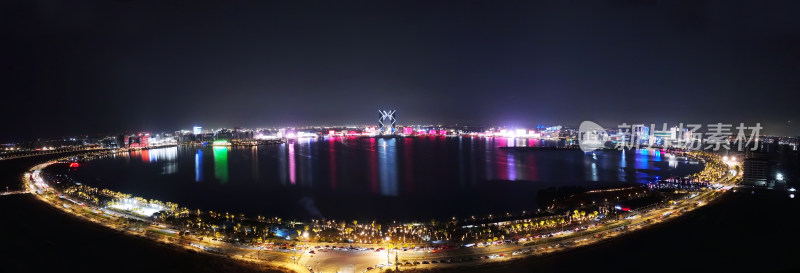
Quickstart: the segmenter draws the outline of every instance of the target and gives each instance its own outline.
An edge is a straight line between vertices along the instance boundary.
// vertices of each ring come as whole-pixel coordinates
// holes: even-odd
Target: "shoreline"
[[[286,179],[286,170],[271,167],[260,170],[269,174],[260,176],[263,180],[254,180],[249,172],[239,167],[236,179],[229,185],[210,173],[219,173],[207,156],[205,162],[197,163],[197,157],[192,150],[178,150],[178,155],[165,163],[155,162],[151,154],[149,163],[154,169],[144,169],[148,174],[136,174],[137,169],[128,167],[128,158],[147,157],[147,154],[107,154],[94,158],[76,160],[83,165],[74,174],[58,168],[51,173],[66,174],[70,179],[57,179],[64,183],[80,182],[85,186],[133,194],[132,196],[178,203],[192,211],[197,210],[227,212],[250,217],[262,216],[306,223],[317,221],[374,222],[382,224],[397,222],[424,224],[432,219],[446,223],[455,217],[461,223],[471,222],[471,218],[498,221],[513,221],[518,219],[536,217],[536,212],[549,209],[536,198],[538,193],[555,189],[572,188],[589,190],[608,187],[646,185],[659,177],[685,176],[700,172],[704,164],[672,166],[667,170],[666,159],[647,167],[656,169],[636,169],[629,161],[624,170],[609,169],[609,173],[600,173],[601,179],[591,178],[587,168],[586,173],[554,175],[543,180],[530,180],[499,177],[486,178],[482,183],[470,182],[483,179],[482,169],[473,177],[462,178],[460,185],[457,177],[446,181],[447,188],[434,188],[420,181],[429,188],[415,190],[408,174],[398,180],[399,190],[404,193],[396,196],[383,193],[384,184],[354,187],[355,183],[368,183],[382,177],[375,174],[376,170],[371,171],[372,178],[355,177],[349,188],[334,185],[342,178],[335,179],[315,174],[318,182],[299,182],[295,185],[278,179]],[[614,164],[623,164],[624,156],[608,160]],[[237,157],[252,155],[238,151]],[[581,156],[575,153],[568,153],[571,158]],[[320,169],[326,175],[330,175],[325,167]],[[176,165],[182,166],[181,171],[174,171]],[[472,200],[484,200],[485,205],[480,204]],[[126,166],[117,166],[123,159]],[[121,177],[116,173],[131,174]],[[189,170],[194,165],[195,173]],[[188,179],[193,174],[196,180]],[[184,194],[189,189],[192,194]],[[248,165],[251,161],[242,163]]]
[[[76,217],[102,225],[115,230],[119,230],[127,235],[132,235],[137,236],[148,237],[148,239],[162,242],[185,249],[192,249],[192,247],[198,248],[192,241],[190,237],[186,245],[186,239],[179,240],[175,240],[173,236],[166,235],[162,234],[154,237],[153,235],[146,236],[134,233],[127,229],[119,229],[119,227],[115,227],[113,223],[109,223],[108,221],[98,220],[98,217],[93,218],[90,216],[73,213],[69,211],[70,207],[64,206],[61,204],[63,206],[58,206],[59,198],[49,198],[45,195],[41,194],[35,194],[38,198],[40,200]],[[253,249],[246,248],[244,249],[240,248],[239,251],[244,250],[246,254],[238,254],[241,256],[236,256],[235,252],[231,255],[231,249],[226,250],[226,254],[221,256],[225,257],[225,256],[244,261],[255,262],[262,264],[269,264],[274,266],[278,265],[283,266],[288,270],[293,270],[301,273],[303,269],[298,266],[303,263],[304,259],[309,259],[312,257],[302,257],[308,249],[314,249],[315,245],[318,247],[325,243],[314,243],[306,242],[307,248],[301,248],[292,252],[284,253],[284,256],[296,256],[298,261],[293,260],[289,261],[277,262],[273,259],[268,262],[262,262],[260,250],[258,250],[259,257],[255,258],[251,258],[252,254],[248,255],[248,250],[252,251]],[[610,232],[606,230],[591,230],[591,232],[587,231],[588,235],[604,235],[597,240],[592,239],[591,242],[564,247],[560,246],[560,242],[571,240],[574,238],[579,239],[586,240],[586,234],[575,236],[563,236],[555,238],[549,244],[548,248],[541,251],[533,250],[528,246],[528,253],[521,253],[525,254],[533,252],[533,255],[517,255],[523,257],[539,256],[561,251],[568,249],[573,249],[588,244],[592,244],[627,233],[628,231],[617,233]],[[636,225],[631,224],[625,225],[626,230],[628,225],[632,226],[632,230],[637,230],[641,228],[652,226],[654,223],[648,224],[643,226],[641,221]],[[57,162],[57,160],[37,165],[30,169],[31,171],[40,170],[50,164]],[[27,185],[33,189],[35,182],[33,183],[28,179],[33,176],[27,176],[22,178]],[[352,245],[367,246],[371,246],[376,244],[369,244],[349,243]],[[548,245],[546,239],[544,243],[531,244],[530,246]],[[458,266],[466,265],[473,262],[470,260],[458,264]],[[223,244],[222,247],[229,248],[237,248],[237,246],[232,246]],[[447,266],[436,266],[436,268],[446,268],[453,264],[448,263]],[[521,247],[517,247],[516,249],[521,249],[524,251],[526,244]],[[516,260],[517,256],[511,258],[502,260]],[[490,256],[493,251],[489,251],[485,253]],[[504,249],[499,252],[506,252],[510,249]],[[118,215],[114,217],[127,217],[124,215]],[[464,256],[474,255],[476,254],[468,253]],[[713,196],[712,200],[717,199],[718,196]],[[689,212],[695,208],[692,208],[684,212]],[[664,220],[660,220],[656,222],[659,223],[664,222]],[[203,242],[205,238],[201,238],[199,242]],[[555,249],[553,249],[553,244],[556,243]],[[673,219],[678,217],[669,217]],[[427,266],[418,266],[422,268]],[[173,237],[173,239],[169,239],[169,237]],[[397,250],[395,255],[398,255]],[[104,210],[102,207],[100,211]],[[496,245],[492,245],[493,248]],[[296,261],[293,264],[292,261]]]

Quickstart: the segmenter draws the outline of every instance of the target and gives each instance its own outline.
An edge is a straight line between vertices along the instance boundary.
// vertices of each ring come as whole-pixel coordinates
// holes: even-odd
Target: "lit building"
[[[147,147],[149,146],[149,142],[150,134],[148,133],[141,133],[139,134],[140,140],[140,145],[143,147]]]
[[[232,135],[232,139],[238,140],[242,140],[253,139],[254,137],[254,132],[251,130],[247,129],[243,129],[240,127],[235,127]]]
[[[222,129],[217,131],[214,133],[214,139],[217,140],[231,140],[233,135],[233,134],[230,130],[226,129]]]
[[[765,154],[755,153],[750,158],[746,158],[743,162],[743,184],[757,186],[767,186],[770,181],[772,170],[772,165],[769,159]]]
[[[140,133],[135,135],[122,135],[117,137],[117,139],[122,139],[121,145],[118,146],[121,148],[142,148],[150,146],[150,133]]]
[[[635,141],[634,143],[637,144],[651,145],[650,140],[650,128],[646,126],[642,125],[633,125],[633,131],[631,139]]]

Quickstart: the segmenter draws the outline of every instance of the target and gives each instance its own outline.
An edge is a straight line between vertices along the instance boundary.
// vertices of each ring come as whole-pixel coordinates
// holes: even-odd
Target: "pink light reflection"
[[[290,175],[290,181],[292,185],[296,184],[296,171],[295,158],[294,147],[294,143],[290,143],[289,146],[289,165],[290,171],[289,169]]]

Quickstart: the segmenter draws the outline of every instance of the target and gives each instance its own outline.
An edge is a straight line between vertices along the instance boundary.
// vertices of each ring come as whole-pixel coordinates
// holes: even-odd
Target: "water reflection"
[[[150,149],[138,150],[134,150],[127,154],[122,156],[126,163],[130,163],[130,157],[137,157],[142,163],[149,164],[161,164],[162,170],[160,174],[176,174],[178,170],[177,158],[178,159],[178,147],[169,147],[167,148]]]
[[[403,155],[403,170],[404,168],[403,174],[405,187],[405,191],[409,193],[414,192],[414,184],[413,151],[413,140],[409,138],[405,138],[402,143]]]
[[[198,149],[195,155],[195,181],[200,183],[203,179],[203,153],[202,149]]]
[[[178,147],[171,147],[165,148],[155,149],[149,150],[149,163],[163,162],[164,164],[163,170],[162,174],[172,174],[177,173],[177,163]]]
[[[493,158],[494,154],[492,144],[494,141],[494,139],[489,139],[485,141],[484,142],[484,154],[485,162],[482,162],[484,167],[485,173],[485,178],[486,180],[490,180],[495,179],[493,174],[493,169],[491,164],[489,164],[490,159]]]
[[[375,138],[369,138],[368,160],[367,158],[369,168],[368,171],[368,177],[370,185],[370,189],[372,193],[378,193],[378,186],[376,157],[377,157],[376,153]]]
[[[591,181],[599,181],[597,167],[597,162],[598,158],[596,153],[592,151],[591,156],[591,161],[590,159],[591,165]]]
[[[678,166],[678,161],[676,157],[674,155],[670,154],[668,156],[668,164],[670,169],[676,169]]]
[[[526,158],[527,176],[528,180],[534,181],[538,181],[540,178],[539,179],[538,167],[537,163],[535,159],[535,154],[531,153],[529,153]]]
[[[288,144],[289,167],[289,173],[290,183],[293,185],[297,184],[296,183],[296,175],[295,154],[295,143],[293,142]]]
[[[250,157],[252,162],[251,169],[252,167],[252,177],[255,181],[259,180],[259,167],[258,150],[258,146],[254,146],[252,147],[251,148],[251,153]]]
[[[396,139],[379,139],[378,144],[379,144],[378,151],[379,170],[381,195],[388,196],[398,196],[398,184],[397,186],[398,178],[396,152],[397,147],[396,144]]]
[[[517,180],[517,172],[514,155],[513,153],[509,153],[506,158],[507,162],[507,167],[508,175],[507,179],[512,181]]]
[[[153,163],[161,161],[164,162],[164,161],[168,162],[176,160],[178,155],[178,147],[169,147],[167,148],[163,148],[147,150],[149,155],[147,155],[149,163]]]
[[[448,217],[464,212],[510,210],[533,202],[515,202],[532,198],[538,190],[551,187],[616,185],[622,182],[645,182],[653,176],[685,175],[688,163],[663,152],[641,150],[627,151],[598,151],[594,154],[572,149],[530,149],[556,143],[550,140],[513,139],[464,137],[376,138],[336,137],[323,140],[302,140],[282,144],[242,148],[238,147],[186,146],[164,150],[134,151],[94,162],[81,169],[88,171],[94,165],[106,181],[120,180],[111,176],[124,174],[139,182],[132,186],[141,192],[185,192],[193,194],[164,199],[196,204],[200,206],[237,210],[237,203],[244,208],[283,210],[282,215],[296,215],[298,199],[313,200],[327,217],[338,217],[334,211],[377,217],[388,212],[390,208],[400,208],[407,213],[424,218],[431,214]],[[159,178],[159,164],[167,172],[173,172],[167,163],[177,161],[176,175]],[[688,168],[695,171],[703,167],[699,163]],[[219,183],[202,184],[198,182],[215,180]],[[181,190],[165,191],[165,187],[174,187]],[[515,144],[518,148],[496,148]],[[221,198],[204,198],[217,195]]]
[[[286,152],[288,148],[286,147],[290,144],[282,143],[279,148],[278,151],[278,166],[279,182],[284,185],[286,184],[287,178],[287,154]]]
[[[463,136],[459,136],[458,139],[458,165],[459,183],[462,188],[465,186],[465,166],[464,161],[468,159],[468,157],[464,152],[463,146],[464,146],[463,140]]]
[[[304,140],[306,144],[301,146],[302,149],[299,155],[303,158],[303,162],[301,170],[303,171],[303,179],[300,180],[303,181],[303,185],[308,187],[312,187],[314,183],[314,176],[313,172],[314,168],[313,163],[314,163],[313,158],[317,158],[318,154],[316,149],[312,149],[311,143],[313,138],[308,138]]]
[[[214,160],[214,165],[215,177],[219,182],[224,184],[228,182],[228,147],[223,147],[217,146],[213,148]]]
[[[506,143],[502,146],[512,147],[514,147],[516,146],[516,142],[514,138],[509,138],[511,139],[503,139],[503,143],[504,142]]]
[[[648,156],[649,154],[648,149],[637,149],[635,159],[635,163],[634,167],[638,170],[643,170],[648,168],[649,159]]]
[[[159,164],[163,168],[161,174],[174,174],[180,171],[178,166],[190,166],[194,163],[194,174],[186,167],[187,177],[194,177],[193,182],[205,181],[204,172],[213,171],[213,177],[221,183],[244,181],[259,181],[265,187],[301,184],[305,188],[344,191],[367,192],[383,196],[430,193],[442,189],[476,189],[498,180],[535,182],[541,184],[595,182],[645,182],[659,170],[670,172],[680,171],[685,163],[668,153],[653,149],[638,149],[626,152],[616,151],[598,151],[594,153],[585,153],[575,150],[530,149],[526,147],[553,147],[557,141],[512,138],[442,137],[410,138],[351,138],[331,137],[323,141],[303,139],[279,145],[242,148],[216,147],[208,146],[193,148],[174,147],[162,149],[132,151],[117,160],[131,160],[130,164]],[[204,170],[204,153],[212,153],[214,162],[207,162]]]
[[[330,137],[328,143],[329,165],[328,170],[329,168],[330,185],[331,189],[336,189],[337,185],[337,181],[338,177],[337,178],[336,152],[335,148],[336,140],[334,137]]]

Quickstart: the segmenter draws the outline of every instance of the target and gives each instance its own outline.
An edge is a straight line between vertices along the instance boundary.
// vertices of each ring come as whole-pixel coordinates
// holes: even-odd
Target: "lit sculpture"
[[[393,134],[395,131],[396,118],[395,116],[396,110],[391,110],[387,111],[383,110],[378,110],[379,114],[379,120],[378,118],[379,128],[379,134]]]

